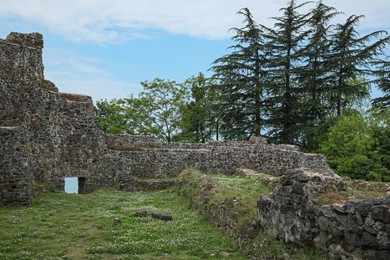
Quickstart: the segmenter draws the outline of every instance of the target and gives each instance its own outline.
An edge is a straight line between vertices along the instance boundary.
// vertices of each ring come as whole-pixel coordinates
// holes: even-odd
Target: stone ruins
[[[88,192],[99,187],[116,185],[126,186],[129,181],[135,178],[148,178],[163,179],[175,176],[185,168],[192,167],[208,172],[231,173],[239,169],[249,169],[277,176],[282,176],[281,183],[270,196],[262,196],[258,202],[258,224],[272,230],[277,237],[285,241],[300,245],[307,243],[316,245],[335,257],[348,258],[387,259],[390,254],[390,197],[361,200],[349,200],[344,204],[320,205],[314,199],[317,195],[331,190],[341,192],[345,189],[344,181],[332,172],[323,155],[302,153],[296,146],[268,144],[264,138],[252,138],[247,142],[211,142],[204,144],[162,144],[150,136],[104,135],[96,119],[92,100],[89,96],[60,93],[54,84],[44,78],[44,68],[42,60],[43,39],[40,33],[24,34],[12,33],[5,39],[0,40],[0,205],[30,205],[32,197],[32,186],[36,183],[47,183],[60,190],[64,190],[64,177],[79,177],[79,193]]]

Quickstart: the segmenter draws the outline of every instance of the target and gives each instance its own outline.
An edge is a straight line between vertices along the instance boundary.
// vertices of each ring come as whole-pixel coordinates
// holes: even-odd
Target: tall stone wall
[[[29,166],[29,156],[26,150],[25,141],[21,136],[21,127],[8,127],[0,126],[0,181],[0,205],[5,204],[11,204],[30,205],[30,199],[32,178]]]
[[[30,201],[32,181],[43,182],[48,182],[60,189],[64,187],[64,176],[82,176],[87,177],[86,190],[113,183],[112,177],[102,173],[101,167],[96,162],[102,157],[106,147],[104,135],[97,123],[94,114],[93,104],[90,97],[56,92],[56,86],[44,79],[42,58],[43,38],[39,33],[25,34],[12,33],[4,40],[0,40],[0,136],[1,142],[0,155],[0,204],[20,203],[26,205]]]
[[[27,142],[28,124],[24,118],[30,114],[25,105],[30,102],[29,96],[40,83],[43,78],[42,51],[42,35],[35,33],[27,35],[10,34],[6,40],[0,40],[0,145],[0,204],[17,204],[28,205],[30,201],[32,174],[29,163],[31,155],[28,152]]]

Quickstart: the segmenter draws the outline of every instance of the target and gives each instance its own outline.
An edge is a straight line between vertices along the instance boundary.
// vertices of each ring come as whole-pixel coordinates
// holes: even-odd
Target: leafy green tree
[[[153,134],[160,139],[169,143],[173,140],[174,137],[180,133],[181,129],[182,113],[185,103],[188,99],[188,92],[182,85],[178,84],[174,81],[166,80],[155,78],[152,82],[146,81],[140,83],[145,88],[137,97],[129,96],[131,97],[120,99],[114,99],[109,102],[106,100],[97,102],[96,113],[100,124],[105,132],[113,134],[127,133],[128,134]]]
[[[105,100],[101,100],[96,102],[96,106],[95,108],[98,121],[104,132],[111,134],[119,134],[124,133],[133,134],[133,130],[129,128],[127,124],[127,116],[125,112],[123,107],[117,99],[114,99],[110,101]]]
[[[382,123],[373,117],[365,117],[360,113],[355,112],[346,116],[340,117],[336,124],[328,130],[327,140],[320,145],[320,151],[325,154],[328,159],[331,166],[341,175],[348,176],[355,179],[378,180],[384,180],[388,179],[390,169],[383,163],[384,155],[381,149],[386,147],[387,144],[378,144],[378,134],[388,130],[389,125],[383,127]]]
[[[139,95],[140,105],[140,109],[146,112],[145,115],[145,120],[149,120],[151,121],[149,132],[154,133],[159,138],[169,143],[172,142],[174,137],[180,133],[181,129],[180,129],[182,117],[182,113],[186,100],[188,100],[188,91],[179,84],[174,81],[156,78],[150,82],[148,81],[140,82],[144,89]]]
[[[183,84],[185,89],[189,89],[191,93],[191,99],[183,108],[181,124],[182,132],[178,137],[180,141],[203,142],[213,139],[213,136],[217,135],[218,129],[218,114],[215,108],[216,104],[215,103],[216,93],[214,88],[212,87],[213,83],[209,80],[200,72],[198,76],[187,79]]]
[[[220,58],[215,61],[212,68],[214,72],[213,78],[216,82],[215,86],[219,94],[219,108],[221,116],[221,134],[226,139],[245,139],[251,135],[260,136],[261,130],[265,127],[264,118],[265,111],[263,109],[264,101],[263,99],[267,82],[267,72],[263,70],[264,65],[267,61],[263,52],[263,33],[259,25],[255,22],[248,8],[244,8],[237,13],[244,17],[244,26],[241,28],[234,28],[230,29],[236,34],[231,39],[236,43],[230,47],[231,53]]]
[[[120,99],[114,99],[110,101],[105,100],[97,101],[96,106],[96,112],[99,123],[102,128],[106,133],[113,134],[140,134],[153,133],[152,124],[151,120],[149,119],[147,111],[144,108],[143,103],[146,101],[143,99],[131,97]]]
[[[150,117],[149,111],[146,108],[146,104],[150,101],[146,98],[142,97],[135,97],[132,95],[126,98],[120,99],[119,98],[118,102],[123,108],[124,113],[126,117],[126,126],[129,130],[129,134],[156,134],[157,131],[153,125],[153,121]]]
[[[376,141],[375,146],[375,150],[378,151],[380,163],[384,168],[381,176],[383,181],[390,181],[390,122],[390,108],[385,108],[381,107],[380,109],[374,109],[372,113],[375,120],[374,131],[374,137]]]

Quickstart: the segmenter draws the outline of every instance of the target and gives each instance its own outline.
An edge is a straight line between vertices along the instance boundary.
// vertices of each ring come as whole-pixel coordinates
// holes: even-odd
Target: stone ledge
[[[1,134],[14,133],[20,130],[20,127],[18,126],[0,126],[0,132]]]

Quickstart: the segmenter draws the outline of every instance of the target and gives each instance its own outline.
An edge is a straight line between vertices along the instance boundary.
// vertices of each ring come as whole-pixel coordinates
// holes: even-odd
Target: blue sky
[[[278,10],[286,5],[287,0],[202,0],[194,1],[172,0],[0,0],[0,38],[5,38],[10,31],[25,32],[39,32],[43,34],[45,43],[44,51],[45,77],[56,84],[62,92],[90,95],[95,100],[125,97],[131,94],[136,94],[141,91],[140,82],[158,77],[181,82],[193,75],[203,72],[208,75],[207,71],[214,60],[227,53],[226,48],[232,44],[228,30],[233,27],[241,27],[242,18],[235,13],[243,7],[248,7],[258,23],[271,26],[272,22],[268,17],[279,16]],[[366,16],[359,27],[362,34],[377,30],[386,30],[390,32],[390,0],[322,0],[327,4],[347,14],[338,18],[343,19],[352,14],[362,14]]]

